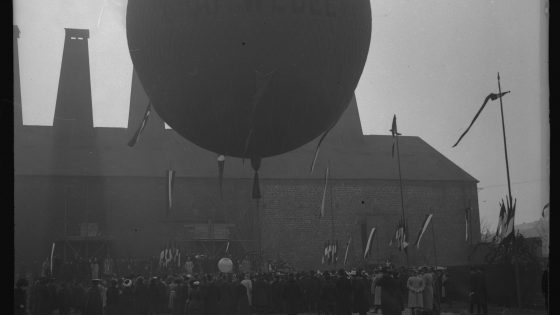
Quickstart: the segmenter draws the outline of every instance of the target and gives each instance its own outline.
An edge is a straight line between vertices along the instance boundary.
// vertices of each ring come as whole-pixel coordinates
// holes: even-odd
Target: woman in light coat
[[[424,268],[422,277],[424,281],[423,300],[423,307],[428,310],[431,311],[433,310],[433,297],[434,293],[433,282],[434,282],[433,275],[431,271],[427,269],[425,269]]]
[[[423,279],[420,275],[418,271],[415,271],[413,275],[408,278],[407,285],[409,291],[408,298],[408,307],[412,309],[412,314],[414,314],[414,308],[424,308],[423,301],[423,295],[422,293],[424,289],[425,284]]]
[[[374,297],[373,302],[374,307],[374,311],[377,313],[379,308],[380,309],[382,304],[381,301],[381,296],[382,290],[381,292],[381,287],[379,284],[379,280],[383,277],[382,273],[378,271],[373,277],[372,281],[371,292]]]

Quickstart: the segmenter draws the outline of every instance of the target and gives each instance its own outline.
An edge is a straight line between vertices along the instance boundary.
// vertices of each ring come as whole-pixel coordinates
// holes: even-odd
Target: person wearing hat
[[[366,315],[369,309],[369,305],[368,294],[369,288],[367,279],[364,277],[364,273],[362,271],[358,271],[355,275],[352,282],[353,288],[353,309],[354,313],[359,313],[359,315]]]
[[[116,279],[111,279],[109,283],[109,287],[107,288],[106,297],[105,315],[117,315],[119,314],[118,310],[119,296],[119,290],[117,287],[118,283]]]
[[[321,287],[319,296],[321,313],[327,315],[334,315],[336,308],[336,287],[334,282],[330,274],[326,270],[323,274],[323,281]]]
[[[286,313],[289,315],[295,315],[298,313],[298,309],[301,304],[303,292],[302,291],[297,283],[293,274],[290,274],[287,282],[283,290],[282,295],[285,305]]]
[[[339,269],[338,274],[338,278],[336,282],[336,315],[352,315],[352,285],[345,272],[344,269]]]
[[[434,293],[433,284],[434,280],[433,279],[433,275],[430,269],[426,267],[425,267],[423,268],[422,269],[422,277],[424,281],[424,290],[422,291],[423,299],[423,307],[430,312],[434,311],[433,310],[433,299]]]
[[[133,293],[134,301],[134,310],[135,310],[134,314],[141,315],[147,315],[149,308],[149,293],[147,285],[146,285],[142,276],[138,276],[136,280],[134,287]]]
[[[91,280],[91,285],[86,294],[86,298],[84,310],[84,315],[103,315],[103,304],[101,295],[101,291],[99,286],[100,280],[98,279]]]
[[[204,296],[200,286],[200,281],[196,280],[191,280],[191,289],[187,300],[185,309],[186,309],[185,315],[204,315]]]
[[[383,294],[381,296],[381,309],[383,315],[400,315],[402,307],[401,304],[401,294],[399,284],[396,273],[390,270],[384,270],[382,276],[378,279],[377,283],[382,289]]]
[[[119,315],[134,315],[134,293],[132,285],[132,280],[128,279],[123,279],[122,285],[118,302],[119,306]]]
[[[378,283],[379,280],[383,275],[381,268],[377,268],[373,276],[371,284],[371,294],[373,295],[373,299],[374,311],[376,314],[380,308],[382,303],[381,304],[382,289],[380,285]]]
[[[27,313],[27,292],[28,282],[25,278],[21,278],[16,282],[16,286],[14,290],[14,314],[21,315],[23,315]]]
[[[413,271],[411,276],[408,278],[407,285],[408,291],[409,289],[408,296],[408,306],[411,310],[412,314],[414,314],[415,309],[422,308],[424,307],[423,302],[423,295],[422,293],[424,289],[424,280],[421,275],[420,271]]]

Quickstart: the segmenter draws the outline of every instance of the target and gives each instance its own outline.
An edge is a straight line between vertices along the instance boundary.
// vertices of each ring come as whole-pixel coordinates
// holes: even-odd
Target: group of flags
[[[500,204],[500,208],[499,219],[496,234],[494,238],[495,240],[500,241],[504,240],[508,237],[513,236],[514,230],[514,221],[516,205],[516,199],[512,202],[511,197],[507,198],[505,204],[503,198]]]
[[[322,264],[336,264],[338,260],[338,240],[336,241],[327,241],[325,244],[323,256],[322,260]]]
[[[162,268],[169,268],[175,266],[180,267],[181,265],[181,252],[178,247],[177,247],[173,245],[166,245],[162,250],[160,253],[159,262],[159,267]]]

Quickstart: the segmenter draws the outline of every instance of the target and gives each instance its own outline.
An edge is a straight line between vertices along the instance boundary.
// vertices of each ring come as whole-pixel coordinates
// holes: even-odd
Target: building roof
[[[215,178],[217,174],[216,154],[200,148],[181,137],[171,129],[153,134],[147,132],[142,134],[138,144],[132,148],[126,146],[132,132],[124,128],[95,128],[93,145],[79,145],[80,141],[74,141],[74,146],[56,142],[52,126],[26,126],[16,135],[15,148],[15,175],[106,176],[135,176],[164,177],[168,168],[175,169],[177,177]],[[391,135],[362,135],[357,106],[354,99],[336,126],[326,138],[321,147],[314,171],[310,174],[310,168],[319,138],[291,152],[262,160],[259,176],[263,179],[319,179],[324,177],[324,169],[330,163],[330,177],[344,179],[373,179],[394,180],[398,179],[397,157],[390,156],[393,140]],[[478,181],[449,160],[419,137],[409,136],[399,136],[402,178],[406,180]],[[253,172],[248,159],[244,164],[240,158],[226,158],[224,178],[252,178]],[[150,116],[150,121],[163,127],[161,119]],[[129,126],[133,129],[138,126]]]

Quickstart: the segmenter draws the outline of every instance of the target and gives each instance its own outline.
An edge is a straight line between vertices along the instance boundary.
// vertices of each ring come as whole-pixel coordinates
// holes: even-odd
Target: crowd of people
[[[46,277],[41,277],[30,285],[23,278],[16,283],[17,298],[14,307],[17,314],[43,315],[58,310],[61,315],[69,314],[96,315],[128,314],[149,315],[158,314],[187,315],[215,315],[288,314],[309,313],[321,315],[349,315],[353,313],[364,315],[369,311],[380,312],[385,315],[400,314],[406,308],[410,308],[413,314],[440,314],[442,299],[446,297],[445,288],[446,276],[444,271],[429,267],[411,269],[382,266],[374,269],[346,271],[342,269],[322,272],[314,271],[291,273],[268,272],[264,273],[203,273],[148,276],[141,274],[131,274],[125,277],[110,276],[86,281],[77,280],[68,281]]]

